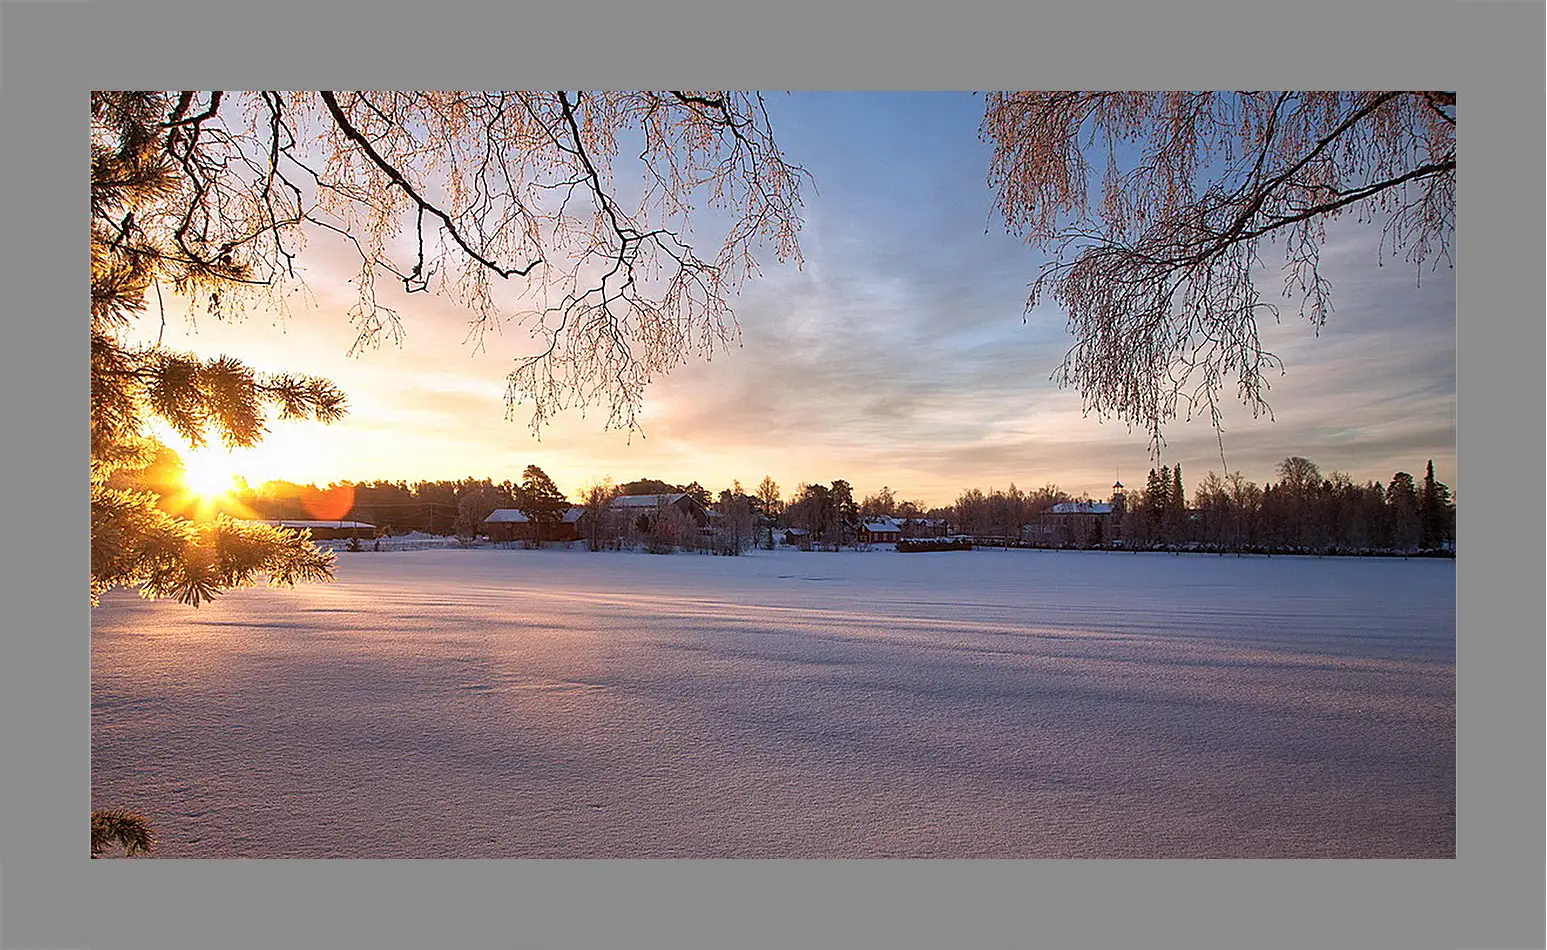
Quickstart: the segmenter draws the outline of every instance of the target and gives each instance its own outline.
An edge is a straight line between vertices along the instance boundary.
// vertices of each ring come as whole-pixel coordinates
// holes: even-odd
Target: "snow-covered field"
[[[336,584],[230,592],[198,610],[115,592],[92,614],[92,805],[135,807],[155,820],[163,857],[1453,857],[1455,853],[1455,563],[1447,560],[1260,558],[1012,550],[922,554],[759,552],[740,558],[588,552],[576,550],[437,550],[341,554]]]

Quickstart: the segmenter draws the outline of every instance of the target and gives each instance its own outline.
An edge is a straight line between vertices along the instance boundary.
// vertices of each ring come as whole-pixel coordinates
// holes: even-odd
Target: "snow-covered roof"
[[[484,521],[484,523],[525,523],[530,520],[526,514],[519,509],[509,508],[495,509]]]
[[[495,510],[485,519],[483,523],[526,523],[532,519],[519,509],[506,508]],[[576,523],[585,513],[585,508],[572,506],[565,511],[560,520],[563,523]]]
[[[1110,514],[1113,506],[1107,503],[1085,502],[1064,502],[1053,505],[1048,512],[1052,514]]]
[[[895,532],[900,530],[899,525],[889,519],[878,519],[867,521],[862,523],[862,527],[867,530],[873,532]]]
[[[373,524],[355,521],[299,520],[284,519],[280,520],[262,520],[257,522],[272,526],[296,529],[311,528],[375,528]]]
[[[687,496],[683,493],[671,493],[673,494],[627,495],[619,496],[612,501],[611,507],[620,508],[655,507],[659,504],[674,504],[679,500]]]

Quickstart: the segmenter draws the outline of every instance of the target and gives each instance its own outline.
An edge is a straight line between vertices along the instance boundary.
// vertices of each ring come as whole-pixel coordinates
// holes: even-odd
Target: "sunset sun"
[[[235,472],[232,466],[232,456],[228,451],[204,449],[187,452],[183,457],[184,472],[183,479],[188,489],[195,494],[207,498],[219,496],[228,492],[233,488]]]

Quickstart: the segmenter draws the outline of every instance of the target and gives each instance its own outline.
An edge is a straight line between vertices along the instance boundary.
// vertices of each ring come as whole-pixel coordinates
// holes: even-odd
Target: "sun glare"
[[[232,460],[229,452],[209,450],[189,451],[183,455],[184,481],[191,492],[207,498],[221,495],[230,491],[234,486],[235,473],[232,467]]]

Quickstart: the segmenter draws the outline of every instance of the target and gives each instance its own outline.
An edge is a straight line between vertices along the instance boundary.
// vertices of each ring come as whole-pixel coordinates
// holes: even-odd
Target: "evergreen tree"
[[[1172,469],[1170,486],[1167,496],[1167,521],[1166,532],[1168,541],[1177,542],[1188,540],[1186,501],[1184,490],[1180,462]]]
[[[528,465],[524,471],[519,500],[521,509],[534,524],[536,539],[540,541],[552,535],[554,525],[558,524],[569,507],[567,499],[543,470],[538,465]]]
[[[1432,459],[1427,462],[1426,472],[1418,498],[1418,503],[1421,531],[1421,546],[1427,549],[1437,548],[1453,538],[1453,512],[1449,487],[1435,479]]]
[[[708,490],[695,480],[680,490],[695,500],[702,508],[707,509],[712,505],[713,501],[711,494]]]
[[[1422,528],[1419,510],[1419,499],[1412,476],[1404,471],[1394,474],[1386,490],[1386,503],[1391,545],[1400,550],[1408,550],[1418,547],[1422,541]]]
[[[1144,506],[1147,519],[1154,528],[1158,528],[1170,507],[1171,476],[1169,467],[1164,465],[1159,472],[1153,469],[1149,471],[1146,483]]]
[[[145,486],[125,487],[115,475],[148,467],[159,446],[148,434],[151,420],[160,419],[195,449],[212,440],[233,448],[256,445],[267,432],[269,417],[333,421],[345,413],[344,395],[324,379],[288,374],[260,374],[229,356],[210,359],[128,342],[128,330],[145,309],[147,295],[154,286],[166,283],[185,294],[213,301],[248,278],[248,268],[225,257],[202,261],[181,252],[178,233],[153,227],[155,202],[174,184],[175,172],[167,148],[161,100],[147,93],[92,94],[90,412],[91,602],[113,587],[134,587],[145,597],[170,597],[196,606],[228,588],[250,584],[261,576],[278,585],[331,578],[332,556],[313,546],[304,534],[219,516],[197,523],[165,511],[160,493]]]
[[[106,852],[115,844],[122,848],[125,855],[131,857],[150,853],[154,850],[155,836],[148,820],[135,812],[113,808],[93,810],[91,818],[90,857],[97,858]]]
[[[834,537],[836,543],[842,544],[846,535],[851,531],[850,526],[856,522],[858,515],[858,505],[854,497],[851,483],[839,478],[831,483],[831,497],[833,505]]]

